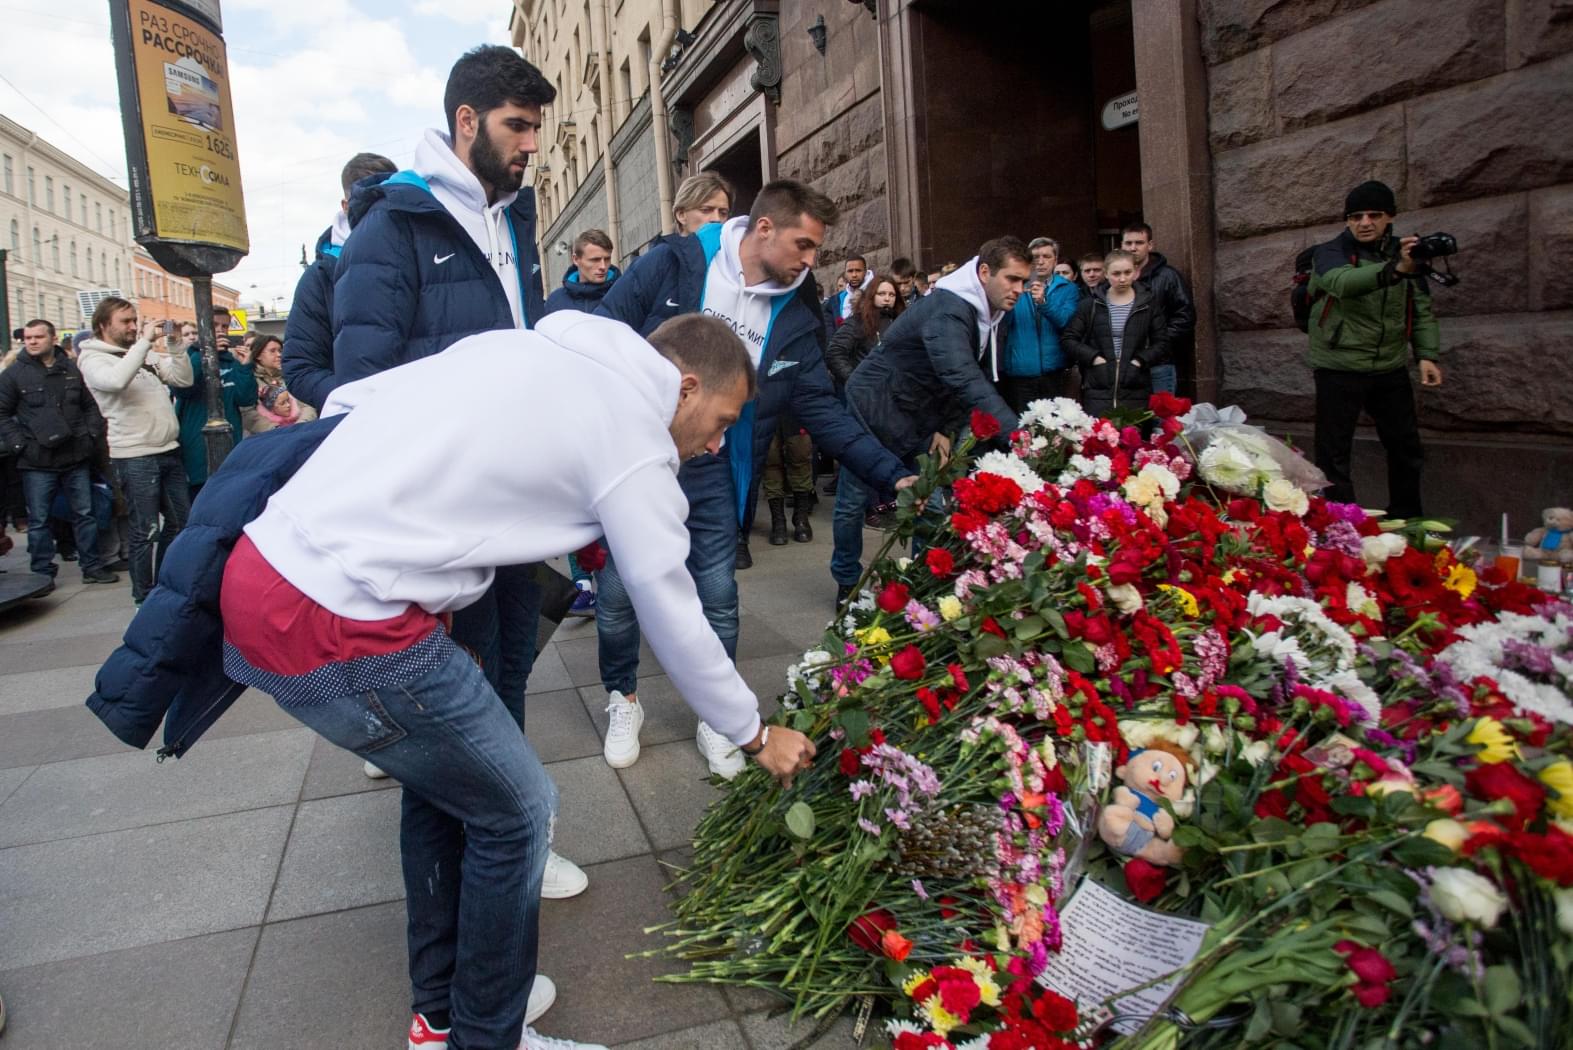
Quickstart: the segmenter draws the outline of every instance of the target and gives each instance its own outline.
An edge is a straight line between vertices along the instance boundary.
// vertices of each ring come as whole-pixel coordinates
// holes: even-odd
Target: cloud
[[[414,13],[422,15],[443,18],[462,24],[483,26],[495,30],[506,30],[510,16],[502,0],[417,0],[414,6]]]

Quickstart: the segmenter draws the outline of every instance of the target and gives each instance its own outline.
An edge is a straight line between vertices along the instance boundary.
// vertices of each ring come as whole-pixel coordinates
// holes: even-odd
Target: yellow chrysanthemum
[[[974,982],[979,991],[981,1000],[985,1005],[994,1006],[999,1005],[1000,999],[999,989],[993,979],[993,972],[983,960],[973,957],[965,957],[954,962],[957,968],[964,969],[973,975]]]
[[[892,637],[889,631],[882,626],[875,625],[857,630],[855,634],[865,649],[875,654],[880,664],[888,664],[889,658],[883,651],[891,641]]]
[[[1474,727],[1466,738],[1467,742],[1477,745],[1482,749],[1476,756],[1480,761],[1491,764],[1509,761],[1517,757],[1518,751],[1513,736],[1496,720],[1487,716],[1478,719]]]
[[[1547,807],[1556,818],[1573,820],[1573,763],[1566,759],[1561,759],[1540,770],[1539,778],[1543,783],[1557,793],[1557,798],[1547,800]]]
[[[1463,598],[1468,599],[1475,589],[1477,584],[1477,576],[1473,569],[1461,564],[1454,564],[1448,571],[1447,576],[1443,583],[1444,587],[1459,594]]]
[[[916,971],[903,983],[902,988],[903,994],[909,997],[914,993],[919,986],[930,978],[930,972],[925,970],[923,971]]]
[[[1168,584],[1159,584],[1158,589],[1172,595],[1180,604],[1186,616],[1194,618],[1199,615],[1199,604],[1195,598],[1190,592],[1183,588]]]
[[[961,1022],[960,1018],[946,1010],[942,1005],[938,995],[933,995],[920,1006],[918,1013],[928,1022],[934,1032],[943,1038],[948,1037],[950,1030],[958,1026]]]

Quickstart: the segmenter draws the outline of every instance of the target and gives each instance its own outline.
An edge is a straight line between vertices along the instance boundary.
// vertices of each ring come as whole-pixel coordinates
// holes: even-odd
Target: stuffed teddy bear
[[[1573,564],[1573,509],[1562,507],[1554,507],[1545,509],[1542,515],[1543,527],[1532,530],[1525,538],[1524,557],[1526,562],[1536,562],[1548,556],[1553,557],[1564,565]]]
[[[1173,805],[1181,802],[1189,782],[1189,770],[1193,760],[1183,748],[1166,741],[1156,741],[1145,748],[1133,751],[1114,774],[1123,782],[1115,788],[1112,801],[1101,810],[1098,819],[1099,835],[1110,848],[1119,853],[1144,859],[1155,865],[1177,866],[1184,852],[1170,840],[1174,829],[1174,817],[1160,806],[1158,799],[1166,798]]]

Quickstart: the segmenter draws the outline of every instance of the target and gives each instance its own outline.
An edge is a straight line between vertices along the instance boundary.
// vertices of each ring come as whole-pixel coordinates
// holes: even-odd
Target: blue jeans
[[[58,569],[55,564],[56,546],[48,525],[49,515],[57,490],[63,490],[70,510],[70,518],[83,574],[95,572],[104,566],[98,552],[98,525],[93,513],[91,476],[87,465],[83,464],[61,471],[22,469],[21,474],[28,517],[27,542],[32,572],[53,577]]]
[[[123,495],[128,507],[129,527],[128,550],[133,600],[140,603],[152,589],[156,580],[156,553],[166,548],[186,525],[190,510],[187,477],[179,449],[152,455],[112,460]]]
[[[690,552],[686,563],[707,618],[730,658],[735,661],[739,626],[738,591],[735,578],[738,523],[729,459],[707,454],[689,461],[679,471],[678,479],[689,503]],[[606,565],[596,575],[597,599],[596,615],[600,672],[605,690],[629,694],[636,690],[641,632],[633,606],[610,555]]]
[[[1177,387],[1177,376],[1176,367],[1171,364],[1159,364],[1152,367],[1150,371],[1150,377],[1151,388],[1153,393],[1161,392],[1175,394]]]
[[[833,515],[833,551],[830,565],[833,578],[838,585],[851,586],[856,584],[862,575],[863,530],[866,511],[875,503],[876,493],[846,467],[842,466],[839,472]]]
[[[453,622],[453,639],[479,656],[486,677],[522,730],[528,679],[538,653],[537,636],[543,593],[535,577],[536,564],[497,567],[492,587],[473,604],[455,612]]]
[[[529,990],[536,973],[540,893],[558,802],[556,786],[473,659],[457,648],[441,665],[404,686],[345,696],[320,704],[286,706],[284,710],[331,742],[375,763],[403,785],[400,845],[406,890],[408,955],[413,1011],[452,1013],[451,1050],[512,1050],[520,1042]]]

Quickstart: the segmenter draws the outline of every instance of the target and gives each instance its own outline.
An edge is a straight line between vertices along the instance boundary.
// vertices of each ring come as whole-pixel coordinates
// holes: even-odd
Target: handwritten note
[[[1129,995],[1119,995],[1182,967],[1196,955],[1209,928],[1206,923],[1149,910],[1127,901],[1088,877],[1061,912],[1062,950],[1049,956],[1049,964],[1038,979],[1041,984],[1075,1001],[1085,1013],[1103,1001],[1120,996],[1111,1003],[1115,1013],[1139,1014],[1142,1019],[1159,1011],[1174,989],[1176,981],[1163,981]],[[1125,1035],[1135,1031],[1142,1022],[1133,1020],[1115,1023],[1114,1028]]]

